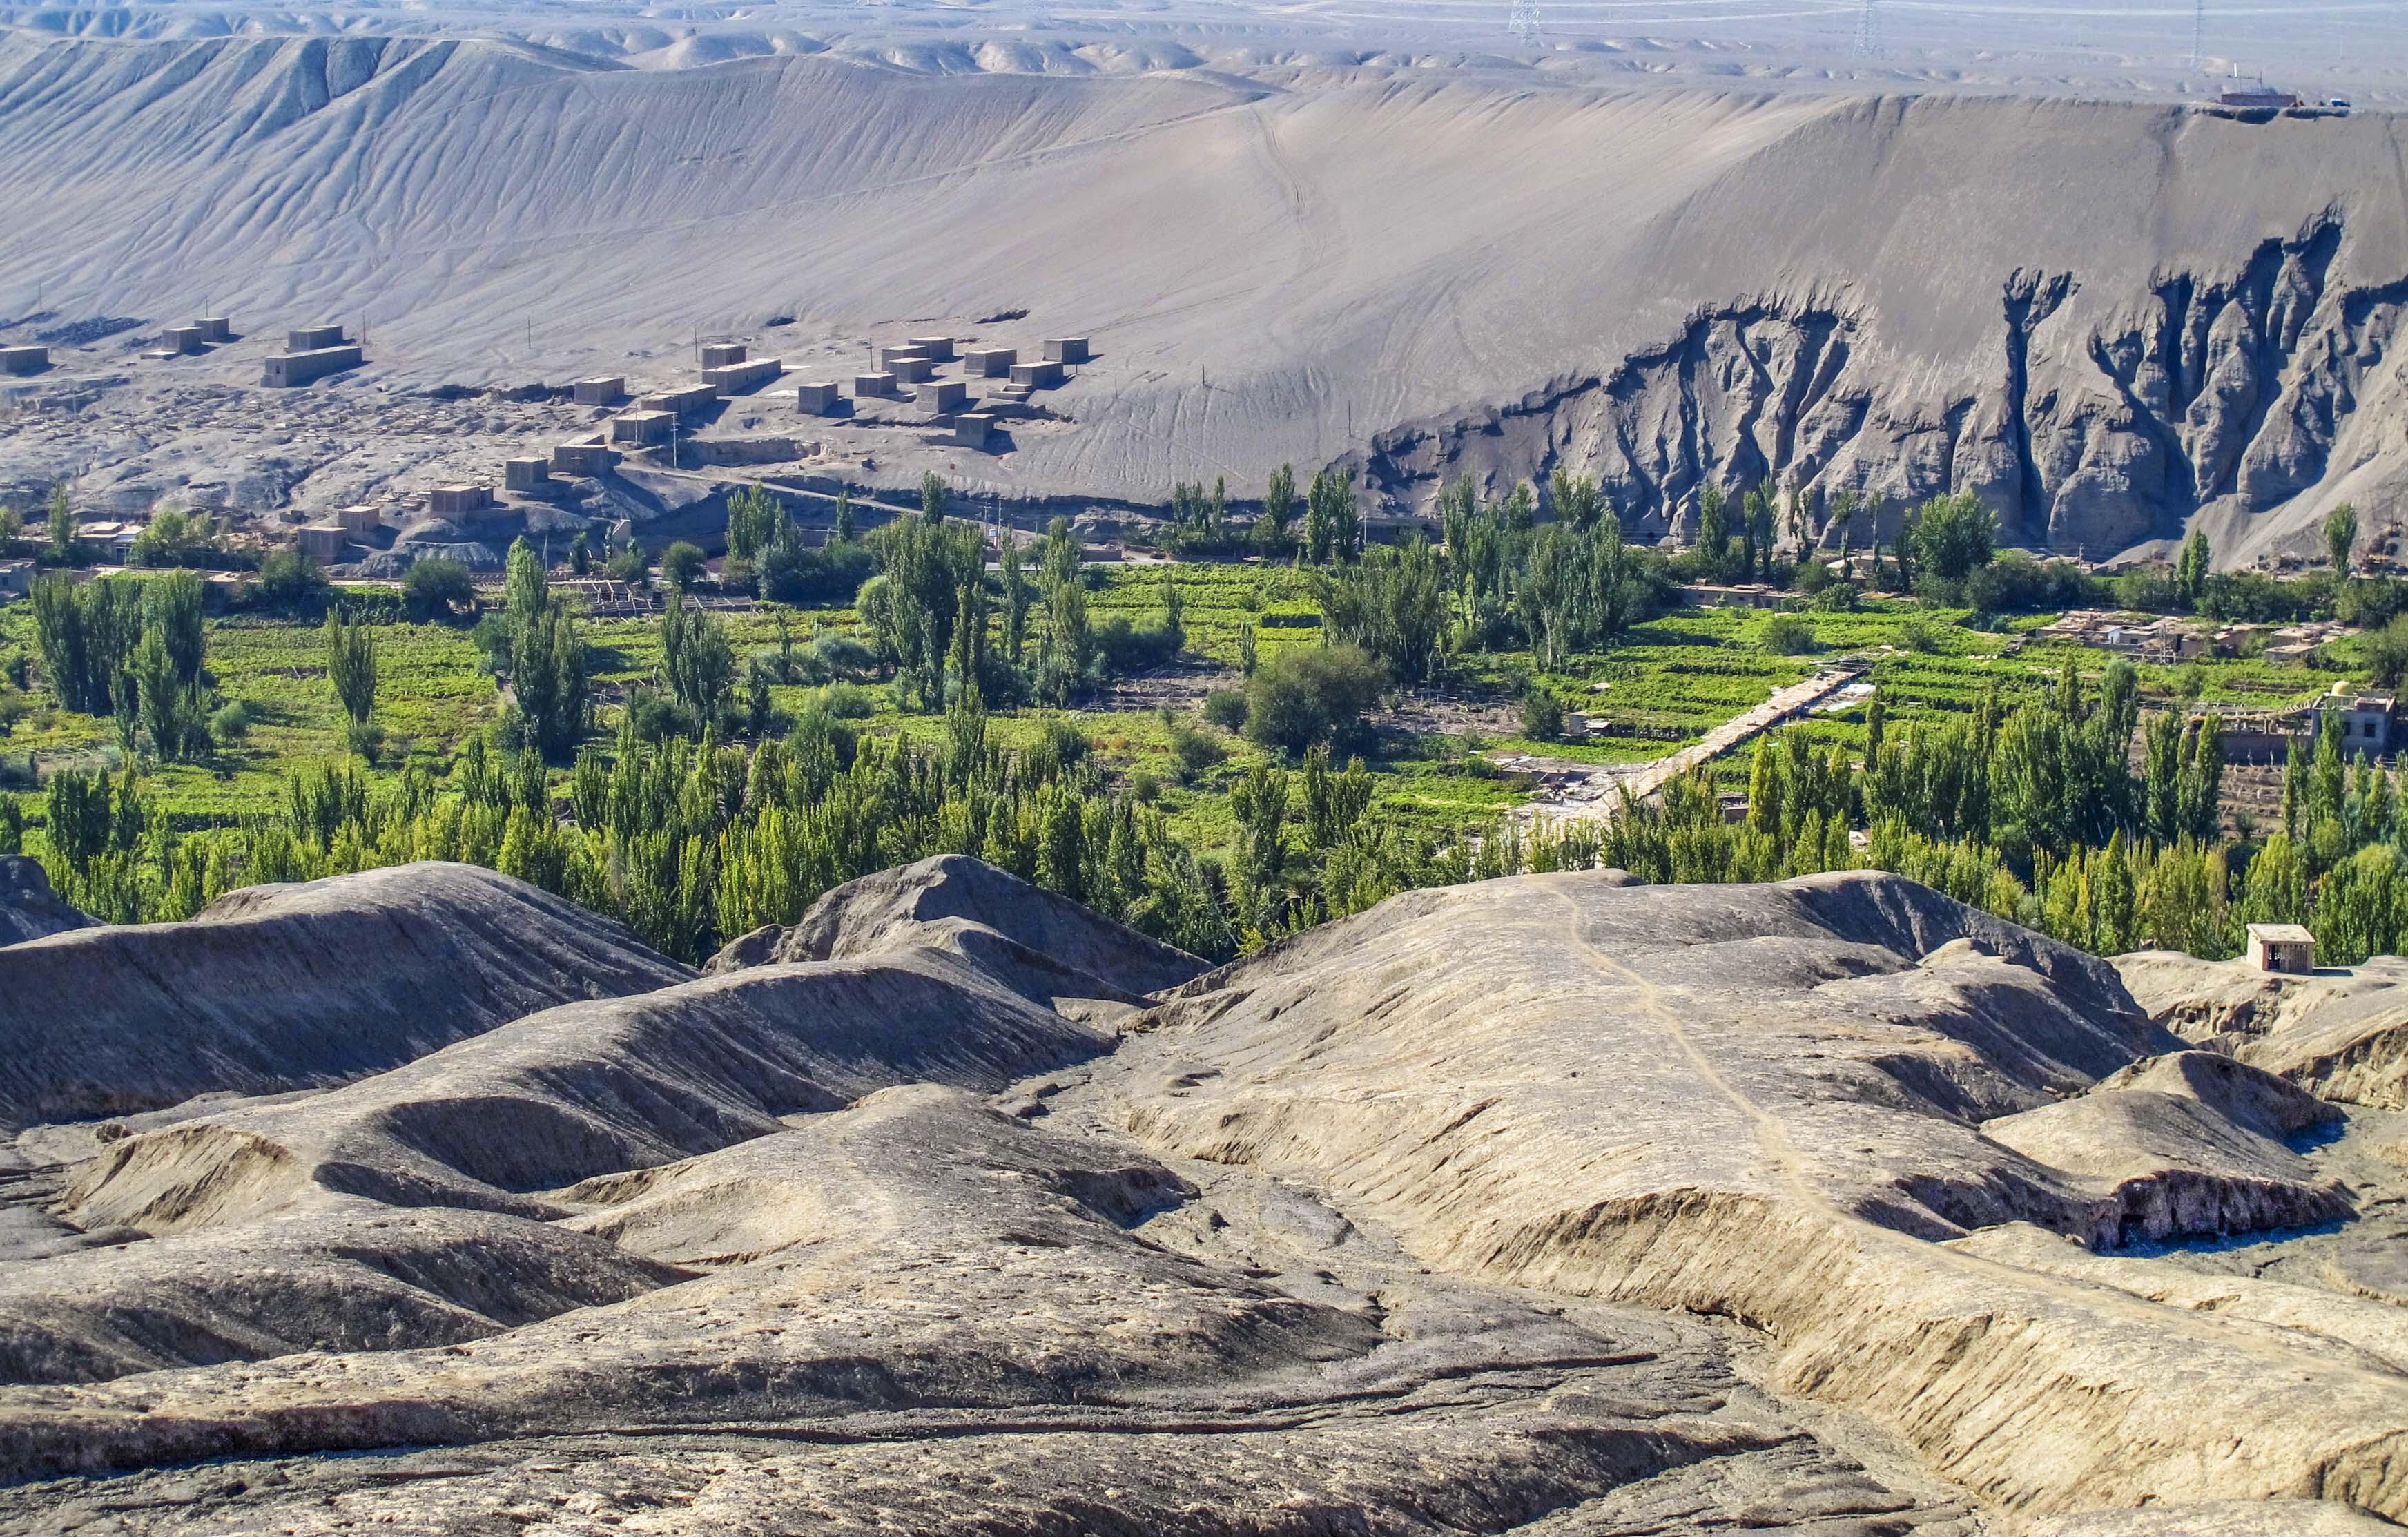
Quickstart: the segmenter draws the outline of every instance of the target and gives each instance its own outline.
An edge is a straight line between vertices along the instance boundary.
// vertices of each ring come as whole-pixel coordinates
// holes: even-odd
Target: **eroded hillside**
[[[1946,1533],[2372,1530],[2407,1508],[2408,1346],[2397,1306],[2360,1287],[2236,1278],[2216,1256],[2311,1243],[2344,1251],[2402,1182],[2375,1154],[2391,1118],[2186,1044],[2142,1012],[2111,968],[1885,874],[1845,874],[1761,887],[1647,888],[1607,871],[1416,892],[1216,972],[972,861],[948,857],[839,887],[792,929],[745,936],[696,980],[451,1025],[387,1069],[264,1030],[250,1044],[300,1088],[243,1099],[266,1066],[236,1057],[180,1107],[21,1131],[0,1282],[0,1530],[313,1532],[372,1519],[405,1530],[1065,1530]],[[203,989],[245,988],[243,956],[273,972],[294,923],[489,907],[514,888],[485,872],[425,865],[256,894],[144,937]],[[93,928],[0,948],[0,1026],[31,1027],[15,979],[63,945],[123,946],[132,931]]]

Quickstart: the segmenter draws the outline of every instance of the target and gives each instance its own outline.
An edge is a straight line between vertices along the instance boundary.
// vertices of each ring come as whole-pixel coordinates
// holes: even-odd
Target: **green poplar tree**
[[[2245,923],[2282,924],[2305,923],[2309,913],[2308,878],[2292,838],[2276,832],[2250,862],[2246,876],[2242,919]]]
[[[1295,474],[1292,466],[1283,464],[1269,476],[1263,502],[1263,512],[1256,528],[1256,541],[1268,554],[1275,555],[1285,553],[1292,542],[1290,529],[1295,515],[1296,491]]]
[[[2126,953],[2134,947],[2138,932],[2138,888],[2122,832],[2118,831],[2094,859],[2091,887],[2100,953],[2112,955]]]
[[[378,682],[377,641],[366,625],[346,625],[336,610],[330,608],[324,629],[328,656],[329,677],[340,705],[354,724],[366,724],[373,711]]]
[[[2181,548],[2176,568],[2176,589],[2185,604],[2195,609],[2202,596],[2211,564],[2211,550],[2204,530],[2194,530],[2186,539]]]
[[[2152,714],[2143,730],[2143,797],[2145,827],[2148,834],[2161,843],[2171,843],[2182,829],[2183,722],[2173,710]]]
[[[2323,530],[2335,577],[2346,578],[2350,572],[2352,556],[2359,531],[2358,518],[2352,504],[2344,502],[2335,507],[2324,521]]]
[[[1720,486],[1709,483],[1700,491],[1697,545],[1702,556],[1703,574],[1713,580],[1720,580],[1727,574],[1731,536],[1731,521],[1727,498]]]
[[[77,551],[77,527],[65,482],[63,479],[53,484],[48,506],[48,546],[53,560],[63,564],[71,563]]]

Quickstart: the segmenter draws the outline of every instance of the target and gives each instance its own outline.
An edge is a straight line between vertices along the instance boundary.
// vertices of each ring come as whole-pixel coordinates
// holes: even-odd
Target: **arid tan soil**
[[[315,1037],[260,1035],[189,1103],[121,1120],[26,1127],[0,1218],[0,1530],[147,1532],[601,1530],[1700,1533],[2344,1532],[2408,1509],[2395,1464],[2408,1423],[2408,1272],[2387,1292],[2386,1218],[2402,1183],[2391,1117],[2185,1043],[2139,1008],[2114,969],[1883,874],[1828,875],[1767,887],[1649,888],[1605,871],[1415,893],[1217,971],[972,861],[947,857],[839,887],[798,924],[731,944],[702,978],[452,1027],[394,1066],[338,1071]],[[206,923],[145,931],[153,963],[240,965],[239,923],[272,969],[278,923],[541,907],[510,882],[454,867],[412,867],[253,896]],[[523,921],[491,930],[491,964],[566,940]],[[280,1092],[228,1093],[282,1050]],[[577,941],[634,963],[624,937],[595,925]]]

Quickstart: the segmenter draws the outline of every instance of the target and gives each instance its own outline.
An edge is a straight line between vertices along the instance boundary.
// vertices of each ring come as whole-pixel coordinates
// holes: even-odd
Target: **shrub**
[[[1032,751],[1029,768],[1039,778],[1048,777],[1059,769],[1082,762],[1091,751],[1091,744],[1085,736],[1067,721],[1054,718],[1045,724],[1042,736]]]
[[[1759,636],[1759,644],[1768,654],[1784,655],[1801,654],[1813,651],[1815,644],[1812,625],[1796,614],[1774,614],[1765,625]]]
[[[442,557],[416,560],[404,576],[402,587],[405,609],[412,618],[423,620],[447,618],[474,609],[477,597],[468,568],[459,561]]]
[[[1246,735],[1259,745],[1291,753],[1350,734],[1386,680],[1382,666],[1359,647],[1342,644],[1324,647],[1291,647],[1259,665],[1247,685]]]
[[[510,668],[517,632],[505,611],[483,613],[469,633],[479,651],[482,666],[496,676],[507,675]]]
[[[373,721],[354,722],[349,728],[347,738],[350,751],[373,766],[377,761],[385,742],[385,734],[382,726]]]
[[[1943,649],[1936,628],[1923,619],[1909,620],[1901,628],[1899,634],[1901,643],[1911,652],[1928,654],[1937,654]]]
[[[869,692],[853,683],[840,682],[830,684],[821,691],[819,698],[827,714],[838,720],[866,719],[874,712],[874,701]]]
[[[1111,614],[1093,626],[1093,641],[1113,671],[1124,673],[1138,671],[1163,664],[1176,654],[1182,642],[1179,633],[1165,626],[1137,627],[1125,614]]]
[[[313,609],[322,604],[331,589],[318,563],[297,551],[288,549],[273,551],[262,560],[257,577],[251,585],[250,599],[256,606],[294,610]]]
[[[2367,590],[2366,582],[2345,584],[2336,594],[2331,577],[2324,572],[2286,581],[2262,572],[2238,571],[2209,575],[2202,582],[2197,611],[2202,616],[2229,621],[2277,622],[2311,618],[2329,601],[2337,611],[2345,607],[2352,612],[2339,614],[2344,621],[2371,625],[2377,621],[2367,616],[2368,606],[2356,599]],[[2115,579],[2119,607],[2140,607],[2123,600],[2124,585],[2130,578]]]
[[[232,700],[224,704],[213,713],[210,723],[211,733],[220,743],[230,744],[243,740],[253,722],[251,707],[242,700]]]
[[[1921,569],[1938,586],[1953,592],[1979,568],[1992,562],[1996,542],[1996,517],[1989,508],[1970,492],[1929,498],[1914,511],[1908,530]]]
[[[874,671],[877,665],[876,655],[868,647],[853,638],[839,634],[830,633],[820,636],[812,644],[812,654],[829,675],[838,678],[857,678]]]
[[[661,553],[660,567],[663,580],[673,590],[683,592],[705,575],[706,558],[703,551],[692,543],[681,540],[672,543]]]
[[[1566,722],[1566,711],[1561,700],[1553,691],[1534,682],[1525,691],[1520,707],[1521,726],[1525,737],[1534,740],[1553,741],[1562,739]]]
[[[133,565],[148,567],[184,566],[203,567],[220,564],[224,555],[207,515],[187,513],[172,509],[161,509],[133,542],[130,558]]]
[[[2408,582],[2377,577],[2365,577],[2341,583],[2334,593],[2333,616],[2343,623],[2369,630],[2381,627],[2403,611],[2408,611]]]
[[[1171,748],[1182,783],[1225,762],[1228,753],[1215,735],[1189,726],[1182,726],[1174,732],[1171,739]]]
[[[2191,606],[2184,597],[2173,573],[2162,567],[2152,567],[2118,575],[2110,582],[2114,606],[2135,611],[2177,613],[2187,610]]]
[[[1210,692],[1203,702],[1202,713],[1206,721],[1222,728],[1234,731],[1243,729],[1248,710],[1245,693],[1242,689],[1222,689]]]
[[[851,603],[856,600],[861,587],[877,570],[877,553],[862,543],[842,541],[813,550],[781,548],[763,559],[759,575],[763,595],[772,600],[791,604],[823,601]]]
[[[2068,560],[2038,561],[2020,551],[2010,551],[1999,556],[1993,563],[1976,569],[1963,584],[1966,605],[1984,612],[2031,611],[2077,608],[2105,599],[2109,584],[2085,575]]]
[[[2408,673],[2408,614],[2394,619],[2382,629],[2368,635],[2363,641],[2362,652],[2368,675],[2374,685],[2386,691],[2396,690]]]
[[[1151,805],[1160,798],[1161,787],[1158,779],[1152,772],[1140,770],[1131,777],[1130,786],[1132,797],[1140,803]]]
[[[699,724],[694,715],[663,692],[646,685],[639,685],[630,694],[625,709],[625,719],[630,729],[640,741],[656,742],[674,737],[690,737],[699,734]]]
[[[649,562],[640,545],[632,540],[606,563],[605,570],[613,579],[628,585],[639,588],[649,585]]]

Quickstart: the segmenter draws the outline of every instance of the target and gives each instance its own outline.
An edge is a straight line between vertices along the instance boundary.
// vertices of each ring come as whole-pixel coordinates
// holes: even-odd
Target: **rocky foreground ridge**
[[[1217,971],[970,860],[947,857],[839,887],[791,928],[746,935],[698,976],[490,871],[431,864],[232,896],[186,926],[78,928],[0,947],[0,1114],[14,1130],[0,1242],[0,1532],[986,1531],[1711,1533],[2349,1533],[2408,1518],[2408,1267],[2399,1267],[2402,1067],[2361,1052],[2349,1073],[2306,1071],[2274,1044],[2327,1027],[2269,1007],[2231,1028],[2245,980],[2150,956],[2107,965],[1885,874],[1860,871],[1755,887],[1647,887],[1609,870],[1414,892]]]

